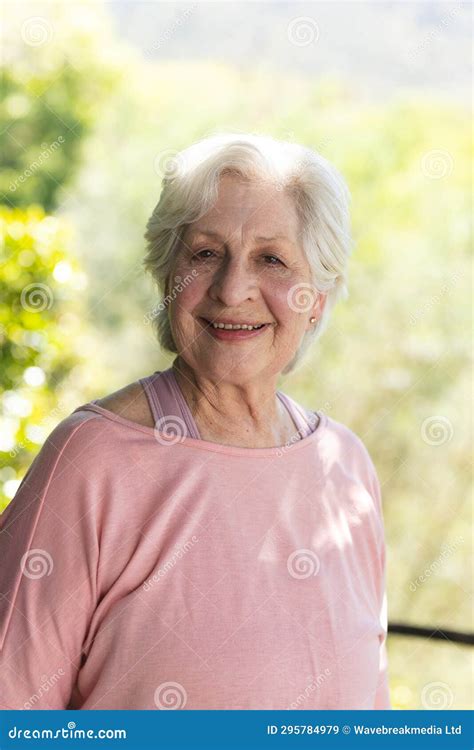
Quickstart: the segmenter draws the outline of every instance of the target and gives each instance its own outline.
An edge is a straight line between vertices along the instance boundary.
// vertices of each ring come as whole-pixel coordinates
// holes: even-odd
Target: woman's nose
[[[258,277],[244,262],[240,261],[235,262],[230,261],[223,264],[216,273],[211,285],[209,292],[211,297],[215,299],[218,298],[226,307],[237,307],[240,302],[250,299],[256,298],[258,291]]]

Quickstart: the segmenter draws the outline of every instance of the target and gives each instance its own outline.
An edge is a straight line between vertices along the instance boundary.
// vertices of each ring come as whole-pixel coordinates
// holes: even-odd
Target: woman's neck
[[[226,445],[254,448],[267,448],[285,445],[288,441],[298,439],[298,429],[287,410],[274,390],[267,389],[263,392],[256,386],[245,387],[227,382],[215,383],[208,379],[200,377],[178,356],[174,361],[171,369],[196,423],[201,439]]]

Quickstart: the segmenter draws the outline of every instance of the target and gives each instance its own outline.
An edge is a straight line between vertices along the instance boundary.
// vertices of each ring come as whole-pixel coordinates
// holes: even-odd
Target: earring
[[[312,323],[316,322],[316,318],[315,317],[311,317],[310,319],[310,323]]]

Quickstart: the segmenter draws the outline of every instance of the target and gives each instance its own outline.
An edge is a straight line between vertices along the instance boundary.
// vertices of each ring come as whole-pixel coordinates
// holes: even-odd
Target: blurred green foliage
[[[387,544],[389,620],[465,630],[471,629],[470,537],[471,425],[466,405],[471,399],[470,363],[471,257],[470,165],[472,157],[470,112],[459,103],[405,91],[394,101],[362,103],[355,87],[336,78],[311,80],[241,71],[215,63],[179,62],[145,63],[122,47],[122,77],[115,79],[98,117],[95,105],[100,98],[88,74],[57,68],[58,89],[51,78],[21,80],[9,71],[7,101],[0,118],[29,153],[13,150],[2,186],[7,204],[36,202],[50,209],[57,204],[57,223],[38,213],[2,213],[2,227],[10,258],[3,268],[6,303],[1,307],[7,405],[15,393],[24,399],[23,414],[8,415],[14,448],[30,439],[29,432],[47,414],[56,422],[83,401],[104,395],[145,374],[170,365],[173,356],[160,351],[144,318],[156,303],[155,292],[141,270],[144,225],[159,197],[161,179],[168,156],[197,139],[218,130],[262,132],[310,145],[332,161],[350,183],[355,250],[350,262],[349,299],[337,308],[326,333],[299,370],[281,382],[281,388],[311,409],[322,409],[361,436],[376,465],[382,487]],[[394,707],[421,708],[425,685],[442,681],[449,686],[453,708],[472,708],[472,658],[466,647],[392,636],[389,640],[390,681]],[[65,132],[66,144],[11,197],[8,185],[27,167],[42,143]],[[4,452],[0,479],[18,482],[48,431],[12,456]],[[54,305],[36,314],[21,307],[21,293],[29,283],[43,283],[52,289]],[[68,42],[75,68],[80,68],[81,44],[97,50],[96,35],[83,32],[79,46]],[[24,384],[28,367],[39,367],[47,374],[44,385]],[[53,269],[65,261],[74,269],[66,284],[56,281]],[[65,218],[77,230],[73,246],[63,234]],[[84,140],[76,143],[69,130],[60,130],[55,113]],[[39,243],[37,227],[50,226],[48,241]],[[59,415],[53,412],[61,394],[66,402]],[[83,267],[89,283],[76,285]],[[43,121],[50,107],[53,111],[49,124]]]
[[[86,141],[122,76],[118,47],[107,37],[107,26],[98,6],[80,9],[55,3],[44,16],[24,16],[20,7],[11,4],[3,9],[3,52],[0,67],[0,129],[2,136],[0,183],[0,363],[1,367],[0,510],[6,505],[49,432],[75,406],[83,391],[79,366],[87,357],[91,339],[84,327],[84,295],[87,279],[74,252],[74,227],[66,218],[51,213],[71,199],[68,188],[83,160]]]
[[[76,366],[81,360],[82,293],[87,281],[69,250],[72,229],[65,220],[46,215],[41,206],[31,206],[27,209],[12,209],[0,206],[0,351],[2,398],[0,449],[0,511],[7,504],[20,477],[24,474],[47,436],[61,418],[67,415],[62,404],[62,396],[66,389],[74,389],[73,380],[67,381]]]
[[[2,135],[2,168],[0,172],[0,191],[3,195],[3,201],[13,207],[38,203],[49,213],[67,197],[67,187],[81,162],[84,138],[90,133],[100,115],[105,102],[122,76],[119,61],[110,54],[106,57],[102,49],[107,42],[106,27],[95,30],[84,28],[84,19],[76,26],[68,8],[56,3],[52,19],[34,16],[21,23],[17,19],[18,8],[11,4],[3,9],[2,20],[7,28],[7,40],[0,65],[0,131]]]

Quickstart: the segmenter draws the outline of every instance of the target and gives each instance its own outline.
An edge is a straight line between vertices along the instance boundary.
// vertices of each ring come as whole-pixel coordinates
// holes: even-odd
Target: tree
[[[0,367],[2,374],[2,394],[0,418],[0,511],[5,506],[16,490],[17,485],[47,436],[64,414],[68,402],[61,400],[66,389],[74,392],[74,369],[83,358],[82,339],[81,290],[87,281],[68,249],[71,238],[71,228],[65,221],[47,215],[40,206],[32,206],[27,209],[11,209],[4,206],[0,208],[0,233],[2,242],[0,252]]]

